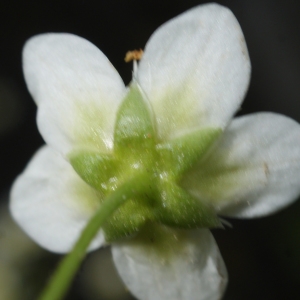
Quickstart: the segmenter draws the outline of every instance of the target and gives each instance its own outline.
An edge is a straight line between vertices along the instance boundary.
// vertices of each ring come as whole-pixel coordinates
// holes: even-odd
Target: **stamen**
[[[141,59],[143,54],[143,50],[141,48],[138,50],[128,51],[126,54],[124,59],[127,63],[133,60],[133,61],[137,61]]]
[[[135,80],[137,72],[137,61],[141,59],[143,54],[143,50],[141,48],[138,50],[128,51],[126,54],[124,59],[126,63],[133,61],[133,80]]]

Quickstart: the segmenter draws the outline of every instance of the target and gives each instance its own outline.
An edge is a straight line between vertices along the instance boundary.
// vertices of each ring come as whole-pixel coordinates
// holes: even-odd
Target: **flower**
[[[149,174],[148,190],[127,201],[103,227],[90,245],[90,251],[111,242],[114,261],[122,279],[135,296],[141,299],[219,299],[225,290],[227,279],[226,269],[216,244],[208,228],[221,226],[218,216],[242,217],[249,218],[270,214],[292,203],[300,193],[300,147],[300,127],[295,121],[275,113],[259,113],[232,119],[246,93],[250,75],[250,63],[244,38],[238,22],[228,9],[216,4],[205,4],[192,9],[166,23],[155,32],[146,45],[144,54],[134,75],[132,84],[127,88],[108,60],[95,46],[83,39],[70,34],[45,34],[31,38],[26,44],[23,57],[25,78],[28,88],[38,107],[37,124],[47,145],[41,148],[14,184],[11,196],[11,211],[16,221],[40,245],[54,252],[69,252],[85,225],[106,196],[134,174]]]

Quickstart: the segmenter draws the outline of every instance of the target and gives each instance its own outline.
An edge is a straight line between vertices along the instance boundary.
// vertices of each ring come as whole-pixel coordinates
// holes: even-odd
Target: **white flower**
[[[171,155],[169,166],[174,169],[188,155],[196,157],[192,150],[188,153],[191,142],[202,154],[177,178],[180,191],[169,189],[178,196],[184,189],[189,200],[178,211],[164,212],[161,221],[145,227],[137,227],[143,232],[134,237],[113,241],[112,252],[116,266],[123,280],[135,296],[141,299],[189,299],[212,300],[221,298],[227,282],[227,273],[219,251],[209,229],[197,229],[185,218],[186,226],[194,229],[181,228],[176,218],[188,217],[193,210],[196,202],[207,205],[220,216],[241,217],[257,217],[272,213],[294,201],[300,193],[300,126],[294,121],[281,115],[270,113],[259,113],[231,119],[240,106],[248,86],[250,74],[250,63],[244,38],[238,22],[229,10],[216,4],[206,4],[192,9],[165,24],[154,33],[146,46],[144,55],[135,74],[134,85],[148,104],[155,130],[158,151]],[[98,153],[110,156],[114,151],[114,127],[121,127],[118,112],[122,101],[134,88],[126,89],[119,75],[101,51],[86,40],[70,34],[45,34],[34,37],[27,42],[24,51],[24,72],[27,85],[38,107],[37,125],[47,145],[41,148],[15,183],[12,190],[11,210],[14,217],[24,230],[40,245],[54,252],[68,252],[72,248],[82,229],[98,207],[106,187],[95,188],[95,178],[102,182],[107,170],[98,169],[99,173],[89,181],[76,166],[72,158],[74,153]],[[94,249],[105,244],[105,230],[101,230],[89,248]],[[209,143],[201,135],[206,134],[211,129],[216,135],[209,133]],[[130,222],[131,215],[125,214],[124,220]],[[200,146],[193,140],[200,135]],[[188,140],[178,145],[187,136],[193,137]],[[123,156],[121,161],[126,163],[127,157]],[[130,210],[133,219],[136,210]],[[177,151],[183,149],[183,156]],[[168,166],[168,160],[161,161]],[[149,219],[153,220],[151,211]]]

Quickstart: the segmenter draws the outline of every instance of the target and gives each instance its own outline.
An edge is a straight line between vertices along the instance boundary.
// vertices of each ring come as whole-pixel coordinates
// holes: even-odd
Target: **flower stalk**
[[[120,206],[133,197],[143,192],[147,189],[147,184],[149,181],[148,175],[140,173],[128,180],[110,194],[87,224],[76,243],[71,252],[67,255],[65,257],[53,275],[48,284],[38,299],[41,300],[59,300],[63,298],[67,292],[72,280],[86,255],[87,249],[93,239],[107,220]]]

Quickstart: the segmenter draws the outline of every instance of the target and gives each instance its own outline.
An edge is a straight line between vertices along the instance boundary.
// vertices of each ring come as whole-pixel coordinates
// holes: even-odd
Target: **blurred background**
[[[41,249],[28,239],[11,220],[7,211],[8,195],[13,180],[23,169],[33,154],[43,143],[35,124],[36,107],[26,88],[22,73],[21,53],[24,42],[33,35],[46,32],[70,32],[88,39],[104,52],[119,72],[127,85],[130,81],[132,65],[124,63],[124,55],[129,50],[143,47],[154,30],[164,22],[190,8],[205,2],[193,0],[155,0],[149,1],[117,0],[30,1],[13,0],[0,2],[0,162],[0,189],[1,202],[0,209],[0,300],[32,300],[44,284],[61,257]],[[217,2],[230,8],[240,23],[246,39],[253,69],[252,78],[248,94],[239,115],[259,111],[269,111],[281,113],[300,121],[300,8],[299,1],[287,0],[234,0]],[[281,212],[269,217],[255,220],[229,220],[234,228],[213,231],[229,272],[229,283],[224,300],[234,299],[300,299],[300,201]],[[89,255],[76,278],[68,299],[81,300],[89,300],[134,299],[118,279],[110,259],[109,249],[102,249]]]

